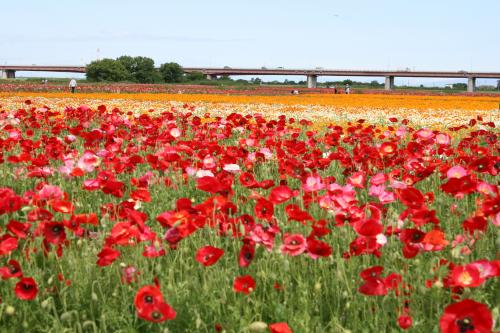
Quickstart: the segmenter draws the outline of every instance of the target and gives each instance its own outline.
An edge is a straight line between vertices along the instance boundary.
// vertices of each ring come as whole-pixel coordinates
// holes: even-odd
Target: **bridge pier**
[[[307,88],[316,88],[317,86],[317,75],[307,75]]]
[[[0,77],[3,79],[14,79],[15,77],[15,70],[7,70],[9,69],[1,71],[1,73]]]
[[[389,90],[387,91],[393,90],[395,86],[394,85],[394,76],[386,76],[385,79],[385,90]]]
[[[7,75],[6,71],[2,70],[0,70],[0,79],[7,79]]]
[[[207,74],[206,77],[207,80],[215,80],[217,79],[217,75],[213,74]]]
[[[475,91],[476,82],[476,78],[474,77],[469,77],[468,80],[467,88],[467,92],[469,92],[471,93]]]

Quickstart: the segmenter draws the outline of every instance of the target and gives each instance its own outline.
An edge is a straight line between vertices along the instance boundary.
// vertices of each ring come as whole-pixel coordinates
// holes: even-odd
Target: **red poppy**
[[[111,180],[107,180],[104,184],[102,188],[102,191],[107,194],[110,194],[121,199],[122,195],[123,197],[125,184],[119,181]]]
[[[360,274],[360,276],[364,281],[363,285],[360,286],[358,290],[361,294],[372,296],[379,296],[386,295],[388,291],[387,286],[386,288],[385,280],[380,276],[383,271],[383,266],[374,266],[363,270]]]
[[[133,200],[145,202],[151,202],[151,198],[150,194],[148,190],[143,188],[140,188],[136,190],[132,192],[131,192],[130,196]]]
[[[74,209],[73,205],[71,202],[62,200],[53,200],[51,204],[51,206],[54,211],[66,214],[72,214]]]
[[[255,216],[260,219],[265,219],[263,220],[271,221],[273,217],[274,212],[274,208],[273,204],[269,201],[265,199],[261,198],[259,198],[256,203],[254,210]]]
[[[428,223],[439,224],[439,220],[436,218],[435,214],[436,214],[435,210],[429,210],[425,207],[423,206],[416,210],[413,210],[410,219],[416,226],[420,226],[424,225]]]
[[[233,290],[238,293],[242,293],[247,294],[251,293],[255,288],[256,284],[253,278],[249,275],[245,275],[243,276],[235,277],[233,285]]]
[[[483,333],[492,332],[493,321],[491,312],[487,306],[470,299],[465,299],[457,303],[451,304],[446,307],[442,316],[439,322],[440,328],[442,333],[463,333],[472,332]]]
[[[243,245],[240,250],[239,257],[239,266],[242,267],[248,267],[250,264],[254,257],[255,251],[255,245],[251,244],[243,244]]]
[[[284,185],[281,185],[274,188],[270,191],[269,197],[269,201],[270,201],[274,204],[280,204],[285,202],[292,198],[294,196],[293,192],[288,186]]]
[[[404,189],[397,191],[398,196],[401,202],[405,205],[410,208],[417,208],[421,207],[424,203],[425,199],[423,195],[419,190],[412,187],[409,187]]]
[[[136,294],[134,301],[135,306],[139,317],[146,320],[154,322],[162,322],[166,320],[173,320],[176,316],[176,312],[171,306],[164,302],[163,296],[158,286],[149,285],[140,288]]]
[[[220,191],[222,190],[222,186],[220,182],[217,178],[210,176],[204,176],[197,179],[197,188],[203,191],[211,193],[215,193]]]
[[[19,238],[23,239],[27,237],[30,227],[31,229],[31,224],[29,223],[22,223],[18,221],[12,220],[10,220],[6,227],[12,234]]]
[[[476,191],[477,182],[471,175],[467,175],[460,178],[452,178],[448,180],[448,182],[441,185],[441,189],[445,192],[449,194],[454,196],[466,194]]]
[[[55,245],[62,244],[66,239],[66,234],[64,229],[64,225],[63,223],[55,222],[45,222],[44,225],[43,231],[45,239],[48,242]]]
[[[477,230],[477,231],[486,232],[488,225],[487,220],[482,216],[475,216],[465,220],[463,223],[463,228],[467,233],[472,234]]]
[[[35,298],[38,292],[38,287],[34,279],[32,278],[21,278],[21,279],[16,285],[14,290],[17,297],[22,300],[31,300]]]
[[[293,333],[291,329],[286,322],[280,322],[278,323],[274,323],[269,325],[269,327],[270,333]]]
[[[403,329],[405,330],[411,327],[413,322],[412,317],[407,314],[403,314],[398,317],[398,326]]]
[[[380,278],[382,273],[384,269],[382,266],[372,266],[360,272],[360,277],[365,280],[373,278]]]
[[[315,239],[308,236],[307,241],[307,252],[310,257],[314,259],[318,259],[320,257],[327,257],[331,255],[333,251],[331,247],[326,243],[320,240]]]
[[[405,243],[420,243],[423,239],[425,237],[425,233],[417,229],[403,229],[400,234],[400,240]]]
[[[479,269],[475,265],[469,264],[462,266],[454,266],[450,274],[450,285],[457,287],[477,287],[481,285],[485,280],[481,275]]]
[[[291,221],[296,221],[300,222],[304,224],[305,221],[312,221],[313,219],[310,214],[306,211],[302,210],[299,206],[294,204],[290,204],[285,207],[285,211],[288,217]]]
[[[257,181],[255,179],[252,173],[244,172],[240,174],[239,179],[240,183],[245,187],[250,188],[257,188],[259,185]]]
[[[383,280],[379,278],[371,278],[373,279],[369,279],[365,280],[364,284],[359,287],[358,291],[363,294],[365,295],[376,296],[382,296],[387,294],[387,288]]]
[[[174,309],[168,304],[164,302],[159,303],[151,304],[144,305],[140,310],[138,308],[137,312],[139,317],[146,320],[157,323],[175,319],[176,313]]]
[[[291,256],[296,256],[306,251],[307,246],[305,237],[300,234],[289,234],[285,233],[283,240],[283,244],[280,249],[283,254],[287,254]]]
[[[154,285],[147,285],[140,288],[137,292],[134,301],[134,303],[137,309],[142,309],[144,306],[162,302],[164,301],[160,288]]]
[[[1,267],[0,268],[0,274],[3,280],[4,279],[22,277],[22,272],[20,264],[15,260],[9,260],[7,264],[9,265]]]
[[[119,251],[112,248],[105,246],[98,255],[99,259],[97,261],[97,265],[103,267],[109,265],[115,261],[120,255]]]
[[[219,259],[224,253],[224,250],[215,247],[209,246],[204,246],[198,250],[196,254],[195,259],[204,266],[210,266],[216,263]]]
[[[7,255],[18,248],[18,239],[9,235],[6,234],[1,237],[0,238],[0,256],[3,255]]]

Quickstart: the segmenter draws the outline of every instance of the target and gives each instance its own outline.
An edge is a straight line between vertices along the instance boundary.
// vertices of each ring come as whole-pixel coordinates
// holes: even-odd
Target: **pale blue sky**
[[[140,55],[152,57],[157,64],[174,60],[184,66],[278,67],[295,68],[384,69],[447,70],[500,71],[500,0],[381,0],[335,1],[253,0],[249,1],[203,0],[164,1],[90,0],[80,1],[40,0],[13,0],[1,2],[0,64],[77,65],[85,64],[97,58]]]

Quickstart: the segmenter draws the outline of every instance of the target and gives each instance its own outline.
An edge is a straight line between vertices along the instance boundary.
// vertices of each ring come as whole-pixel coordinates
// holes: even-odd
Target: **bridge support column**
[[[317,75],[307,75],[307,87],[310,88],[316,88],[317,86]]]
[[[385,90],[389,90],[389,91],[394,89],[394,76],[386,76],[385,79]]]
[[[213,80],[217,79],[217,75],[213,74],[207,74],[206,77],[207,80]]]
[[[8,79],[14,79],[15,77],[15,70],[5,70],[7,80]]]
[[[467,92],[471,92],[471,93],[475,91],[476,82],[476,78],[474,77],[469,77],[468,80],[467,88]]]
[[[0,79],[7,79],[7,75],[6,71],[2,70],[0,70]]]

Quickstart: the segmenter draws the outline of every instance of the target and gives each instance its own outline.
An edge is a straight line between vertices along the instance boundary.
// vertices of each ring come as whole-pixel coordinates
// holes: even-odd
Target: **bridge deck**
[[[376,77],[414,77],[445,78],[485,78],[500,79],[500,72],[471,72],[461,71],[457,72],[447,71],[404,71],[400,70],[392,71],[368,70],[346,70],[324,69],[267,69],[237,68],[219,68],[197,67],[184,67],[184,72],[188,73],[197,71],[207,75],[305,75],[328,76],[353,76]],[[0,67],[0,71],[33,71],[56,72],[62,72],[85,73],[87,69],[83,66],[9,66],[5,65]]]

